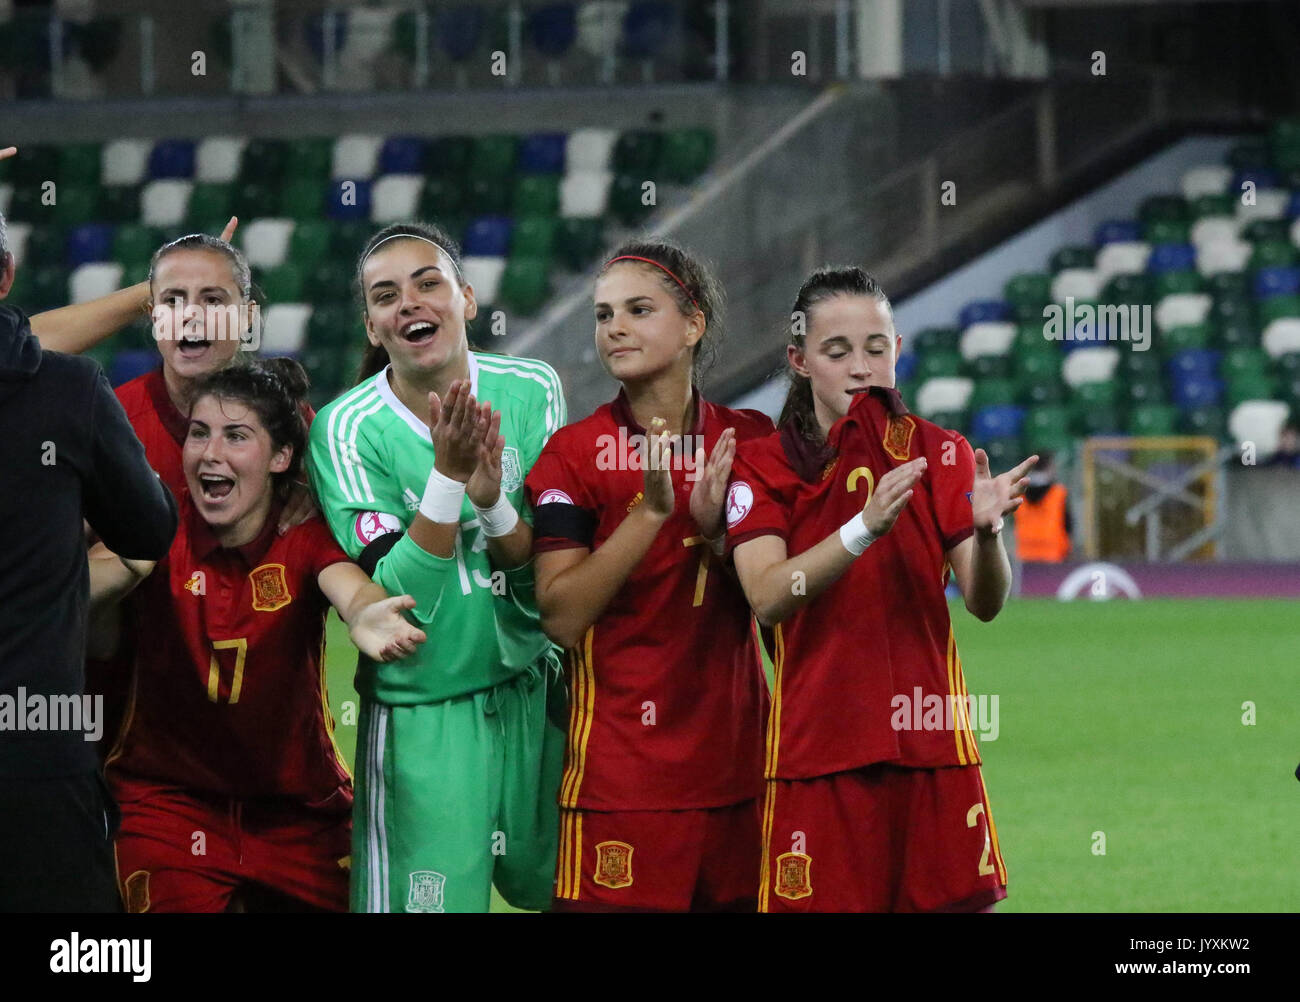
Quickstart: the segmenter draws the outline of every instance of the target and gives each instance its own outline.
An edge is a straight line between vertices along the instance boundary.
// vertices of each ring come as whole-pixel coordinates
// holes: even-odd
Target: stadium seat
[[[296,301],[311,303],[315,307],[344,304],[350,300],[355,287],[351,277],[351,272],[341,273],[337,263],[328,259],[323,259],[312,265],[298,268],[302,274],[301,290]]]
[[[1261,338],[1262,347],[1269,356],[1275,359],[1285,355],[1300,352],[1300,317],[1281,317],[1272,321],[1264,328]]]
[[[1240,272],[1248,266],[1253,248],[1250,243],[1242,240],[1233,240],[1205,242],[1197,245],[1196,266],[1201,275],[1208,276],[1224,272]]]
[[[148,140],[136,139],[116,139],[104,145],[101,155],[101,167],[96,182],[108,185],[141,185],[145,180],[153,143]]]
[[[1214,165],[1204,165],[1188,169],[1182,174],[1181,189],[1185,199],[1194,200],[1203,196],[1219,196],[1224,193],[1232,177],[1232,169],[1226,166]]]
[[[1143,239],[1140,224],[1135,220],[1108,220],[1098,226],[1095,233],[1094,241],[1099,248],[1109,243],[1120,242],[1138,242]]]
[[[934,349],[925,352],[919,356],[917,378],[923,381],[934,378],[956,377],[961,373],[962,363],[960,354],[954,350]]]
[[[155,180],[145,185],[141,194],[141,222],[146,225],[163,227],[180,225],[186,217],[188,203],[192,188],[192,183],[184,180]]]
[[[300,302],[304,299],[304,277],[301,269],[295,262],[285,261],[279,265],[262,270],[256,283],[260,288],[262,295],[260,300],[267,306]]]
[[[1184,408],[1182,414],[1182,427],[1186,433],[1196,435],[1206,435],[1220,442],[1226,437],[1226,417],[1222,408],[1216,404]]]
[[[1100,295],[1101,301],[1108,304],[1137,305],[1150,304],[1153,300],[1152,281],[1146,274],[1121,273],[1116,275],[1107,282]]]
[[[178,179],[192,179],[195,171],[195,144],[192,140],[180,139],[162,140],[155,144],[149,156],[148,165],[148,176],[153,179],[173,178]]]
[[[1254,273],[1254,295],[1260,300],[1282,295],[1292,295],[1300,293],[1300,267],[1293,266],[1289,267],[1264,267]]]
[[[518,147],[518,170],[523,174],[562,174],[565,169],[565,151],[567,136],[563,133],[536,133],[524,137]]]
[[[1103,284],[1109,281],[1112,277],[1123,274],[1136,274],[1145,271],[1152,247],[1145,241],[1119,242],[1106,243],[1098,252],[1095,261],[1095,268]]]
[[[107,223],[86,223],[73,227],[68,231],[64,261],[67,266],[74,269],[86,264],[110,260],[115,226]]]
[[[1190,270],[1181,270],[1164,271],[1154,274],[1153,293],[1157,302],[1166,296],[1175,294],[1201,292],[1203,282],[1198,272]]]
[[[404,136],[393,136],[384,140],[379,152],[378,163],[378,172],[382,174],[417,175],[423,173],[425,167],[426,141],[418,137]]]
[[[963,330],[960,343],[960,351],[963,358],[969,361],[981,356],[1007,356],[1015,339],[1016,326],[1010,322],[989,320],[972,322]],[[963,316],[968,311],[963,310]]]
[[[1253,321],[1247,317],[1239,316],[1217,320],[1218,341],[1224,348],[1245,347],[1256,347],[1259,343],[1258,331]]]
[[[147,373],[153,370],[158,364],[158,352],[154,349],[130,349],[118,351],[114,357],[111,368],[108,374],[110,383],[115,387]]]
[[[232,184],[215,182],[199,182],[193,185],[187,208],[187,219],[190,224],[200,223],[219,218],[224,219],[234,214],[234,188]],[[247,211],[241,208],[241,214]]]
[[[932,327],[922,329],[909,337],[905,336],[905,351],[908,347],[922,357],[929,352],[936,351],[957,351],[960,343],[960,331],[953,327]]]
[[[66,228],[56,224],[37,225],[31,229],[26,250],[30,263],[38,267],[58,266],[61,270],[66,248]]]
[[[1256,400],[1242,402],[1233,407],[1228,419],[1228,428],[1239,449],[1245,443],[1249,442],[1254,444],[1256,463],[1263,463],[1277,451],[1280,430],[1288,418],[1288,405],[1282,401]]]
[[[1155,220],[1143,225],[1143,239],[1149,244],[1181,244],[1190,242],[1191,224],[1185,220]]]
[[[325,208],[325,199],[330,189],[328,184],[314,179],[294,177],[280,186],[277,205],[277,214],[283,217],[304,222],[321,218]]]
[[[335,180],[348,179],[370,179],[376,172],[380,148],[384,139],[378,135],[358,134],[350,134],[339,137],[334,143],[331,164],[330,177]]]
[[[925,378],[917,392],[917,411],[924,417],[941,412],[965,411],[974,389],[973,381],[967,378],[952,376]]]
[[[560,184],[560,215],[566,218],[582,218],[586,219],[602,217],[608,208],[610,189],[614,175],[608,171],[578,170],[565,175]]]
[[[513,188],[509,181],[488,177],[474,177],[468,183],[466,197],[466,210],[475,215],[505,215],[510,213]]]
[[[465,203],[465,187],[459,183],[438,175],[432,175],[425,179],[420,197],[419,206],[420,215],[424,218],[438,219],[449,214],[458,214],[463,210]]]
[[[247,142],[242,149],[240,167],[237,180],[242,184],[255,180],[271,183],[278,182],[285,173],[289,162],[289,153],[288,144],[282,140],[254,139]],[[248,211],[241,205],[241,211]]]
[[[1052,283],[1052,299],[1055,303],[1064,304],[1067,298],[1072,298],[1076,301],[1095,301],[1099,295],[1102,282],[1099,274],[1094,268],[1066,268],[1056,273]]]
[[[966,303],[958,313],[958,326],[964,329],[975,323],[1004,321],[1010,319],[1010,309],[1008,304],[999,300],[980,300]]]
[[[1235,216],[1244,224],[1252,220],[1269,219],[1285,219],[1291,195],[1287,189],[1261,187],[1255,194],[1254,203],[1238,201],[1235,206]]]
[[[1300,218],[1298,218],[1293,221],[1289,234],[1290,241],[1295,245],[1300,246]]]
[[[1112,435],[1124,433],[1125,425],[1117,384],[1107,382],[1093,382],[1080,385],[1070,402],[1071,427],[1081,435]]]
[[[550,291],[547,262],[538,258],[512,258],[508,262],[502,276],[499,292],[500,300],[510,309],[526,315],[534,314],[545,301]]]
[[[601,218],[559,218],[558,223],[558,234],[556,247],[559,259],[562,265],[572,272],[582,270],[598,257],[604,247],[604,224]]]
[[[1225,380],[1225,395],[1227,406],[1231,409],[1247,401],[1268,401],[1274,399],[1277,389],[1275,380],[1266,375],[1244,375]]]
[[[1158,342],[1161,351],[1167,358],[1186,350],[1207,348],[1211,341],[1211,327],[1205,323],[1173,326],[1160,332]]]
[[[550,3],[529,11],[526,26],[526,35],[532,46],[542,55],[552,59],[565,55],[573,45],[577,35],[576,5],[572,3]]]
[[[289,246],[294,226],[293,220],[281,218],[257,219],[240,227],[239,235],[244,253],[251,266],[262,269],[274,269],[289,259]],[[295,268],[300,268],[301,264],[295,260]],[[278,296],[271,301],[284,301]]]
[[[307,329],[312,310],[312,306],[302,303],[273,303],[265,311],[260,353],[267,356],[294,354],[301,352],[307,344]]]
[[[645,204],[645,193],[642,186],[644,182],[634,174],[624,173],[615,176],[609,191],[609,210],[619,222],[625,226],[632,227],[639,225],[654,211],[655,206]]]
[[[242,154],[248,141],[245,137],[216,136],[206,138],[200,141],[197,147],[195,157],[195,181],[201,183],[232,184],[238,177]]]
[[[1216,377],[1208,376],[1193,376],[1172,382],[1171,386],[1173,401],[1184,411],[1199,408],[1219,405],[1223,395],[1224,386],[1222,381]]]
[[[1146,403],[1131,407],[1129,414],[1129,433],[1139,436],[1167,436],[1176,434],[1178,421],[1178,409],[1170,405],[1161,403]]]
[[[463,3],[451,8],[441,8],[437,11],[435,34],[440,50],[454,62],[464,62],[476,51],[486,26],[486,12],[476,4]]]
[[[1143,225],[1155,222],[1184,222],[1190,218],[1190,208],[1186,199],[1175,195],[1154,195],[1143,199],[1138,208],[1138,218]]]
[[[1113,380],[1120,357],[1120,349],[1113,347],[1095,347],[1089,346],[1073,351],[1066,355],[1061,370],[1062,378],[1067,385],[1075,389],[1092,382]]]
[[[467,255],[462,261],[462,272],[465,282],[473,286],[478,301],[483,304],[491,303],[497,300],[506,266],[505,257],[484,257]]]
[[[1162,331],[1175,327],[1203,323],[1208,315],[1213,301],[1212,297],[1206,293],[1179,293],[1163,296],[1156,305],[1154,314],[1157,327]]]
[[[1015,385],[1010,379],[990,379],[976,380],[966,407],[973,411],[983,408],[1004,404],[1013,404],[1016,398]]]
[[[552,216],[526,216],[515,220],[512,233],[510,251],[511,259],[520,258],[529,258],[549,260],[553,252],[558,221]]]
[[[464,251],[467,256],[492,258],[504,258],[509,251],[512,222],[507,216],[481,216],[471,221],[465,236]]]
[[[559,175],[524,174],[517,178],[514,188],[511,209],[515,216],[555,216],[559,209]]]
[[[1254,243],[1265,241],[1278,241],[1287,242],[1290,238],[1291,219],[1287,218],[1269,218],[1265,219],[1253,219],[1241,227],[1240,236],[1245,239]]]
[[[705,171],[713,159],[713,135],[706,129],[681,129],[669,131],[663,135],[658,164],[658,173],[670,182],[687,183],[692,181]]]
[[[1022,273],[1014,276],[1005,283],[1003,290],[1003,297],[1010,307],[1013,315],[1019,319],[1028,320],[1042,317],[1042,308],[1051,302],[1051,276],[1044,273]]]
[[[1221,353],[1212,349],[1184,349],[1173,354],[1169,359],[1168,368],[1172,382],[1190,378],[1207,377],[1215,377],[1219,372],[1222,359]]]
[[[1297,247],[1288,241],[1265,240],[1255,244],[1249,263],[1249,269],[1254,270],[1273,267],[1290,267],[1297,263],[1298,258]]]
[[[1148,261],[1148,271],[1156,275],[1174,271],[1186,271],[1195,267],[1195,248],[1189,244],[1160,244],[1153,246]]]
[[[98,206],[98,216],[101,221],[119,224],[134,223],[140,218],[140,190],[138,186],[130,185],[103,186],[99,191]]]
[[[430,140],[426,148],[425,163],[425,171],[431,175],[446,178],[463,178],[469,175],[474,152],[474,144],[472,138],[465,136],[442,136]]]
[[[105,296],[119,289],[123,270],[122,266],[114,262],[101,262],[80,265],[70,275],[68,290],[68,301],[72,303],[82,303]]]
[[[906,352],[897,357],[895,369],[896,385],[902,393],[902,388],[911,384],[917,372],[918,360],[915,353]]]
[[[54,190],[56,201],[53,208],[54,221],[64,225],[77,225],[98,217],[99,187],[92,185],[79,184],[68,182],[59,182]]]
[[[1023,423],[1025,412],[1024,408],[1013,404],[1000,404],[981,408],[973,412],[970,428],[972,437],[981,442],[991,439],[1018,437]]]
[[[331,233],[330,252],[332,256],[354,263],[362,252],[374,229],[368,220],[346,220],[331,222]]]
[[[618,137],[613,150],[613,167],[616,172],[639,174],[642,180],[652,178],[658,168],[663,134],[646,130],[632,130],[623,133]]]
[[[1289,317],[1300,317],[1300,295],[1279,295],[1254,304],[1247,300],[1237,301],[1236,305],[1240,305],[1247,314],[1257,316],[1260,328],[1265,328],[1274,320]],[[1225,299],[1215,304],[1219,312],[1226,311],[1232,301]]]
[[[358,309],[352,306],[336,305],[314,306],[308,322],[306,335],[309,348],[319,347],[328,349],[336,355],[340,354],[343,347],[363,336]]]
[[[380,177],[374,183],[372,190],[371,221],[379,223],[416,219],[424,180],[421,174],[389,174]]]
[[[292,139],[285,144],[286,174],[296,178],[311,179],[323,183],[332,178],[332,168],[335,156],[336,140],[323,137]]]
[[[472,141],[472,149],[468,169],[471,177],[507,181],[514,173],[516,168],[518,141],[514,135],[498,135],[476,136]]]
[[[1094,265],[1096,252],[1094,248],[1089,246],[1065,246],[1054,252],[1050,260],[1050,270],[1054,276],[1067,269],[1092,269]]]
[[[1232,214],[1208,214],[1196,219],[1189,231],[1189,238],[1193,244],[1199,247],[1203,244],[1217,242],[1234,242],[1239,238],[1241,227],[1240,223]]]
[[[127,224],[116,227],[111,254],[112,259],[127,269],[133,266],[148,265],[154,252],[160,244],[158,232],[138,224]]]
[[[609,170],[614,146],[618,139],[618,132],[608,129],[585,128],[576,130],[567,135],[565,157],[566,171],[571,174],[582,171],[605,172]]]
[[[330,183],[327,207],[329,217],[338,220],[368,220],[370,216],[371,190],[369,181],[362,179],[337,179]]]
[[[1009,379],[1012,374],[1011,358],[1007,355],[996,355],[986,354],[977,356],[967,361],[963,366],[961,374],[976,380],[977,384],[986,379],[1004,380]]]

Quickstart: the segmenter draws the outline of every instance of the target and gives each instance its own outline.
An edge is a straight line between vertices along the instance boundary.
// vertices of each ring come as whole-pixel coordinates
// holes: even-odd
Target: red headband
[[[613,258],[606,262],[605,268],[622,260],[633,260],[650,264],[663,271],[676,282],[696,309],[700,310],[699,304],[691,294],[682,280],[669,269],[659,262],[649,258],[632,255],[624,255]]]

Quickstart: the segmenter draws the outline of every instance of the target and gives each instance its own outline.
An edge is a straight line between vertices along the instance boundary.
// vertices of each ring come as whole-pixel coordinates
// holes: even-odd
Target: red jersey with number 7
[[[694,465],[697,445],[707,457],[726,428],[734,428],[738,442],[771,433],[772,422],[760,412],[717,407],[694,395],[695,426],[675,448],[671,469],[676,506],[642,560],[577,647],[568,652],[571,712],[560,803],[563,807],[605,811],[693,809],[726,806],[757,797],[762,787],[761,746],[768,690],[753,634],[751,613],[738,583],[703,539],[689,512],[690,495],[700,472]],[[553,435],[526,478],[525,491],[535,511],[534,547],[538,552],[579,547],[597,550],[643,498],[643,429],[637,424],[623,391],[616,400]]]
[[[882,762],[918,768],[976,764],[980,761],[966,709],[966,688],[945,599],[947,552],[972,534],[973,452],[964,437],[910,414],[894,389],[876,388],[855,398],[847,415],[830,428],[825,452],[818,452],[788,424],[779,432],[738,448],[728,495],[728,548],[765,535],[783,537],[792,556],[810,549],[862,510],[886,472],[924,455],[928,466],[890,532],[874,542],[823,592],[770,633],[776,681],[767,740],[766,776],[783,779],[811,778]]]
[[[106,763],[110,781],[154,781],[201,793],[239,798],[277,798],[303,805],[340,807],[351,802],[350,775],[334,741],[324,675],[324,627],[329,604],[316,582],[322,569],[348,559],[318,515],[278,535],[279,505],[273,506],[261,534],[243,547],[225,548],[218,542],[185,491],[181,498],[179,530],[167,555],[137,590],[131,607],[137,639],[133,690],[121,739]]]

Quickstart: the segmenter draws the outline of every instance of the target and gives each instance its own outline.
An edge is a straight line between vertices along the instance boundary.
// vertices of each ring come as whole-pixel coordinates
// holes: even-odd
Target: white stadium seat
[[[1204,321],[1212,305],[1212,296],[1204,293],[1177,293],[1164,296],[1156,305],[1155,312],[1156,327],[1162,332],[1175,327],[1199,324]]]
[[[1255,192],[1254,204],[1245,204],[1238,198],[1235,211],[1237,218],[1244,223],[1258,219],[1281,219],[1285,217],[1290,195],[1289,191],[1282,189],[1260,189]]]
[[[1094,301],[1098,299],[1102,285],[1099,273],[1095,269],[1067,268],[1057,274],[1052,283],[1051,292],[1053,303],[1064,304],[1067,297],[1071,297],[1077,301]]]
[[[1290,236],[1291,242],[1297,246],[1300,246],[1300,217],[1297,217],[1293,222],[1290,231]]]
[[[1016,335],[1016,326],[1012,322],[974,322],[961,333],[960,349],[963,359],[968,361],[976,357],[987,356],[1005,357],[1009,353]]]
[[[238,234],[242,247],[251,266],[262,268],[272,268],[284,264],[295,224],[293,220],[283,218],[256,219],[246,225],[241,225]]]
[[[1229,167],[1218,165],[1203,165],[1186,170],[1182,175],[1181,186],[1183,196],[1189,200],[1206,195],[1218,195],[1226,192],[1233,173]]]
[[[73,303],[81,303],[105,296],[119,289],[123,272],[123,265],[111,262],[83,264],[73,271],[69,279],[69,300]]]
[[[594,218],[602,216],[607,209],[609,190],[614,175],[608,171],[590,171],[584,170],[566,174],[560,183],[560,215],[565,218]]]
[[[1238,239],[1241,223],[1234,216],[1206,216],[1199,219],[1192,225],[1190,232],[1191,242],[1198,247],[1202,244],[1220,242],[1230,242]]]
[[[1207,276],[1224,272],[1234,273],[1245,270],[1253,249],[1249,242],[1237,239],[1229,241],[1217,241],[1199,245],[1196,252],[1197,268],[1200,274]]]
[[[260,350],[263,355],[298,353],[305,347],[307,326],[313,311],[308,303],[273,304],[264,311]]]
[[[1261,344],[1270,357],[1277,358],[1283,355],[1300,352],[1300,318],[1290,317],[1283,317],[1271,321],[1262,333]]]
[[[1075,349],[1068,353],[1062,366],[1062,379],[1072,388],[1088,383],[1105,382],[1112,379],[1120,357],[1120,349],[1106,346]]]
[[[462,273],[466,282],[473,286],[476,300],[483,305],[492,305],[498,294],[502,277],[506,266],[506,258],[477,256],[464,258],[462,264]]]
[[[26,244],[32,231],[32,224],[20,222],[7,223],[8,246],[9,251],[13,256],[17,265],[21,265],[24,261]]]
[[[229,183],[235,181],[238,175],[244,149],[248,142],[246,137],[221,136],[204,138],[197,146],[195,179],[200,182],[211,183]]]
[[[334,144],[332,162],[332,178],[370,179],[377,170],[378,155],[384,139],[381,135],[350,134],[339,137]]]
[[[609,169],[613,148],[617,141],[618,135],[617,130],[588,128],[577,130],[569,134],[566,143],[566,173],[575,173],[581,171],[605,171]]]
[[[1137,274],[1145,271],[1151,249],[1149,244],[1141,241],[1108,243],[1098,251],[1095,261],[1095,270],[1099,273],[1100,284],[1104,286],[1109,279],[1118,274]]]
[[[101,182],[106,185],[138,185],[145,179],[148,163],[148,159],[154,145],[151,140],[129,139],[119,139],[108,142],[103,148],[101,155]]]
[[[382,223],[411,219],[417,217],[420,194],[425,179],[420,174],[389,174],[381,177],[371,186],[371,222]]]
[[[184,221],[193,183],[187,180],[154,180],[143,187],[141,195],[141,223],[151,226],[176,226]]]
[[[922,417],[939,413],[964,410],[973,391],[974,384],[971,379],[964,377],[933,377],[924,382],[917,392],[917,408]]]
[[[1240,450],[1243,443],[1249,442],[1254,445],[1256,463],[1264,462],[1277,451],[1280,431],[1287,419],[1289,408],[1285,402],[1270,400],[1248,400],[1237,405],[1229,416],[1228,427]]]

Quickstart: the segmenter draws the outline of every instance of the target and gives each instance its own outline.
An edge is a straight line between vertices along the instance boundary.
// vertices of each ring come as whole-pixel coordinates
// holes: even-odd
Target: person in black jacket
[[[177,503],[148,465],[142,448],[100,367],[91,359],[42,350],[22,310],[0,303],[0,912],[120,910],[112,853],[116,809],[104,785],[92,744],[102,720],[82,691],[89,579],[83,519],[122,560],[157,560],[167,552],[177,527]],[[0,215],[0,301],[8,295],[16,270]]]

